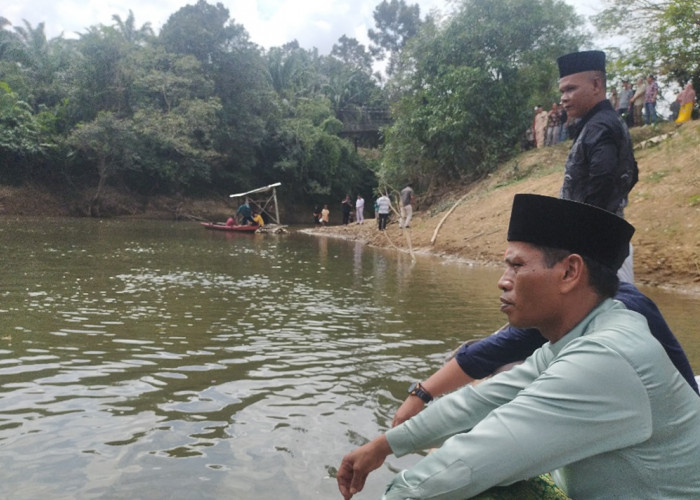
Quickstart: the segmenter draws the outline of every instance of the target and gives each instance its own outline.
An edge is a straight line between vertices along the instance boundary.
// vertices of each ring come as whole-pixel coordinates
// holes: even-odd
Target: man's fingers
[[[345,500],[349,500],[353,495],[351,492],[351,483],[353,476],[353,468],[351,463],[344,458],[340,466],[336,475],[336,478],[339,490],[343,496]]]
[[[350,491],[351,495],[360,492],[363,488],[369,472],[359,471],[361,470],[355,470],[352,479],[350,487]]]

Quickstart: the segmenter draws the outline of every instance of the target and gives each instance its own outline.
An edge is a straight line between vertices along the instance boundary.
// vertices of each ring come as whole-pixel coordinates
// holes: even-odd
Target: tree
[[[97,185],[89,206],[89,214],[94,217],[99,217],[101,212],[101,200],[108,182],[114,176],[134,167],[136,157],[133,147],[136,137],[128,121],[117,118],[113,113],[106,111],[101,111],[93,121],[81,124],[70,134],[69,141],[76,150],[83,153],[89,161],[94,162],[97,176]]]
[[[196,57],[202,66],[203,72],[214,84],[214,92],[221,104],[221,123],[212,146],[227,159],[215,172],[214,182],[221,186],[244,183],[243,188],[253,183],[254,173],[258,168],[259,146],[265,134],[265,128],[270,114],[274,112],[274,104],[270,99],[271,93],[265,65],[258,47],[251,43],[244,28],[230,20],[228,11],[220,2],[213,6],[203,0],[199,0],[196,5],[189,5],[180,9],[169,18],[160,33],[159,40],[166,51],[182,55],[188,54]]]
[[[159,40],[169,52],[194,55],[205,67],[216,64],[220,55],[237,47],[251,47],[247,33],[242,25],[237,25],[233,21],[229,22],[229,11],[220,2],[215,5],[208,4],[205,0],[198,0],[197,4],[183,7],[169,17],[159,34]]]
[[[368,29],[368,36],[373,43],[370,49],[373,55],[379,60],[388,59],[386,70],[387,75],[393,75],[397,62],[396,58],[409,40],[417,35],[422,24],[420,17],[420,7],[416,4],[410,6],[406,4],[404,0],[383,0],[375,9],[373,15],[377,29]]]
[[[350,38],[344,35],[339,38],[337,43],[333,45],[330,55],[342,62],[354,70],[363,72],[368,74],[372,74],[372,57],[363,44],[359,43],[355,38]]]
[[[431,25],[409,43],[402,54],[402,69],[389,84],[398,89],[400,97],[393,109],[395,123],[385,131],[386,153],[380,175],[384,182],[395,184],[411,181],[425,187],[442,184],[455,179],[472,179],[486,174],[511,155],[531,120],[531,99],[550,95],[555,97],[556,73],[555,59],[560,54],[577,48],[582,38],[579,28],[581,21],[570,6],[558,0],[505,0],[497,3],[486,0],[464,0],[460,9],[441,29]]]
[[[127,181],[131,187],[143,193],[158,191],[167,193],[188,191],[193,192],[198,188],[209,185],[212,179],[213,166],[221,162],[221,155],[213,147],[213,138],[219,127],[218,115],[221,111],[220,102],[215,98],[206,100],[200,99],[182,100],[179,104],[167,113],[146,109],[137,111],[133,119],[133,129],[135,136],[134,148],[137,153],[137,168]]]
[[[92,121],[100,111],[108,111],[123,117],[128,116],[132,113],[131,102],[131,92],[134,69],[128,63],[132,48],[115,28],[100,25],[91,27],[81,35],[75,46],[79,56],[74,59],[69,75],[72,120],[76,123]]]
[[[129,14],[126,20],[122,20],[120,16],[116,14],[111,17],[116,22],[114,26],[127,43],[135,45],[141,45],[148,41],[153,39],[154,35],[150,22],[145,23],[142,27],[137,29],[134,14],[130,8]]]
[[[17,94],[13,92],[6,83],[0,81],[0,181],[18,185],[28,177],[34,161],[44,156],[46,147],[42,140],[40,125],[33,114],[29,104],[21,100]]]
[[[593,18],[596,26],[601,32],[619,34],[628,36],[632,42],[630,48],[619,51],[617,64],[629,72],[634,72],[641,75],[656,72],[666,76],[681,86],[691,79],[696,88],[700,88],[700,61],[697,56],[700,51],[700,11],[696,0],[657,0],[652,2],[645,0],[605,0],[609,7]]]
[[[22,97],[37,111],[43,106],[51,107],[59,103],[66,90],[65,83],[65,77],[71,60],[73,56],[72,43],[63,39],[62,35],[50,40],[45,36],[45,23],[40,23],[33,27],[26,19],[23,26],[14,27],[13,37],[4,32],[0,40],[0,52],[5,60],[17,63],[12,69],[8,68],[10,73],[17,73],[17,77],[22,78],[16,82],[21,86]]]

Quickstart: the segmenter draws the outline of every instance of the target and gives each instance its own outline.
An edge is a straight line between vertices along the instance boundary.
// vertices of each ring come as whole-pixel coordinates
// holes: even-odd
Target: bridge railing
[[[392,120],[390,112],[388,108],[359,107],[347,107],[339,110],[338,117],[343,123],[343,132],[363,132],[378,131],[380,127],[391,124]]]

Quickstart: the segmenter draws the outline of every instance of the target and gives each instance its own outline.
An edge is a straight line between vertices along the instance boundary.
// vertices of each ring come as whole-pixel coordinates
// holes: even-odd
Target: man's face
[[[498,282],[498,286],[501,290],[501,311],[506,314],[511,325],[520,328],[538,327],[544,333],[547,328],[555,324],[559,315],[559,298],[558,278],[564,271],[560,262],[551,268],[547,268],[544,261],[542,252],[531,244],[520,242],[509,242],[505,256],[506,270]]]
[[[563,77],[559,81],[559,87],[561,95],[561,102],[567,113],[567,115],[573,118],[581,118],[599,102],[604,98],[601,95],[602,82],[595,72],[585,72],[577,73]]]

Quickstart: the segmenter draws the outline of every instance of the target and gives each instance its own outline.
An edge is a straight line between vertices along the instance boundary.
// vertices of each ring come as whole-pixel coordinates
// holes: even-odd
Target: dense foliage
[[[387,146],[383,173],[389,182],[399,175],[407,175],[415,182],[432,185],[463,178],[474,178],[493,170],[498,162],[511,155],[532,118],[532,108],[537,102],[558,101],[554,88],[557,78],[555,60],[558,55],[577,48],[582,38],[576,29],[580,22],[572,8],[560,1],[509,0],[500,2],[485,0],[464,0],[460,8],[442,29],[424,30],[419,37],[413,39],[403,54],[404,65],[398,78],[403,91],[395,106],[395,124],[387,130]]]
[[[557,101],[555,59],[559,54],[583,46],[582,20],[562,0],[459,0],[455,11],[444,19],[422,18],[419,7],[400,0],[383,0],[374,11],[375,28],[367,34],[372,43],[369,47],[343,35],[327,56],[300,47],[296,41],[264,50],[251,42],[244,27],[233,20],[223,5],[200,0],[173,13],[158,34],[146,23],[138,27],[132,12],[125,20],[113,15],[113,24],[87,27],[78,39],[46,38],[44,24],[14,26],[0,16],[0,184],[41,183],[61,191],[92,189],[89,214],[103,215],[103,196],[108,187],[143,197],[158,194],[192,195],[238,192],[275,182],[283,182],[281,196],[300,204],[337,203],[345,193],[360,193],[369,198],[377,191],[412,181],[419,191],[457,180],[469,180],[487,173],[499,162],[513,154],[532,117],[532,106]],[[656,34],[633,63],[662,71],[679,81],[697,76],[698,22],[690,0],[665,0],[655,9],[636,9]],[[348,134],[379,115],[390,124],[382,132],[380,153],[369,155],[363,147],[377,147],[377,137]],[[623,18],[607,17],[607,27],[622,26]],[[628,53],[615,64],[632,61]]]
[[[700,11],[697,0],[605,0],[606,9],[593,18],[598,29],[607,34],[623,35],[629,38],[630,43],[621,48],[616,48],[617,55],[616,62],[621,75],[644,76],[651,73],[658,73],[668,83],[674,83],[681,87],[689,81],[693,82],[695,89],[700,89]]]

